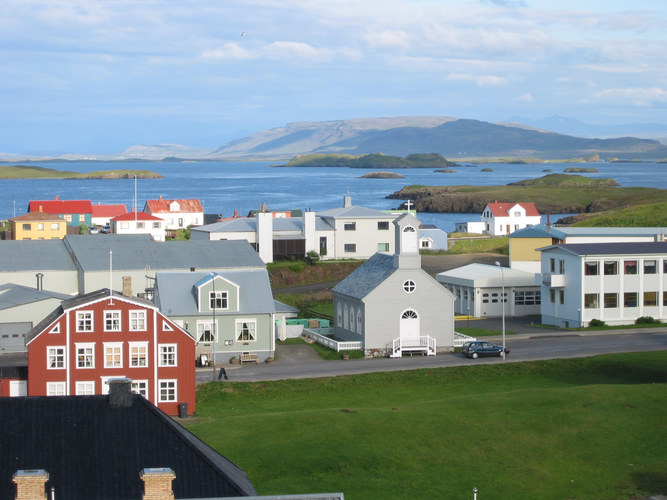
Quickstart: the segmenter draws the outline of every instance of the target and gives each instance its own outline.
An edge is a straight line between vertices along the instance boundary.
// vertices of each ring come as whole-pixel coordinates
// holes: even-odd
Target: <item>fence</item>
[[[315,341],[338,352],[348,350],[362,350],[361,341],[338,341],[326,335],[333,335],[333,328],[321,328],[313,329],[307,328],[303,330],[305,334],[309,334]]]
[[[464,334],[455,331],[454,334],[454,347],[462,347],[465,342],[478,340],[474,337],[468,336]]]

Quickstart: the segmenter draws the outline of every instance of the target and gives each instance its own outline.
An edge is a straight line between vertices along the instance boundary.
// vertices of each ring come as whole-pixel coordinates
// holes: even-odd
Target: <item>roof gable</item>
[[[171,213],[177,212],[184,213],[203,213],[203,208],[199,199],[175,199],[168,200],[161,197],[157,200],[147,200],[146,205],[147,211],[151,213],[162,213],[160,212]]]
[[[509,202],[510,203],[502,202],[494,202],[487,205],[491,212],[494,217],[506,217],[510,216],[513,208],[518,205],[524,209],[526,213],[526,216],[540,216],[540,214],[536,207],[534,203],[530,202],[515,203]]]

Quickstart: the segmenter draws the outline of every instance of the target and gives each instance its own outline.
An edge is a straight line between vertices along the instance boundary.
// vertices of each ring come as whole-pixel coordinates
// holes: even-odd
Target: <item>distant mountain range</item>
[[[453,161],[465,158],[565,159],[591,156],[597,154],[602,158],[639,159],[667,159],[667,146],[655,139],[631,137],[595,138],[563,134],[545,129],[548,125],[563,130],[594,130],[593,126],[560,117],[553,117],[527,124],[507,123],[493,123],[475,120],[438,116],[414,116],[410,117],[370,118],[315,122],[290,123],[283,127],[266,130],[226,143],[213,151],[174,144],[165,144],[134,146],[117,155],[94,156],[85,155],[62,155],[57,160],[80,161],[84,160],[115,161],[138,159],[149,161],[172,160],[210,161],[216,159],[257,159],[283,161],[300,154],[317,153],[343,153],[355,155],[374,153],[402,156],[418,153],[438,153]],[[637,134],[646,137],[667,137],[667,126],[646,124],[634,126]],[[604,132],[621,131],[621,128],[607,128]]]
[[[308,153],[338,153],[357,154],[380,153],[402,156],[417,153],[439,153],[449,159],[466,158],[563,158],[582,157],[598,154],[602,157],[615,157],[633,159],[646,159],[667,158],[667,147],[656,140],[625,137],[610,139],[597,139],[577,137],[537,129],[523,125],[487,122],[447,117],[403,117],[399,118],[364,119],[321,122],[301,122],[265,131],[225,144],[213,152],[212,156],[287,156]]]

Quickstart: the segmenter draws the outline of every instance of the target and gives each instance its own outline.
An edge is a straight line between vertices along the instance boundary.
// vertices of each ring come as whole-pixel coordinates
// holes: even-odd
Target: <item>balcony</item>
[[[560,288],[565,286],[565,274],[542,273],[542,284],[550,286],[552,288]]]

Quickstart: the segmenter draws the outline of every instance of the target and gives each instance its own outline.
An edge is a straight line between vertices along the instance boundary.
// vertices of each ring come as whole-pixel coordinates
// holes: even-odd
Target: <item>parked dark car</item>
[[[469,341],[464,344],[462,348],[462,353],[466,356],[474,359],[485,356],[501,356],[503,348],[499,346],[486,341]],[[505,355],[510,354],[510,348],[505,348]]]

